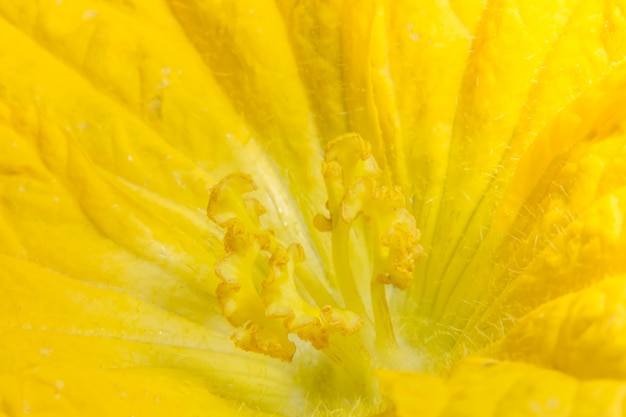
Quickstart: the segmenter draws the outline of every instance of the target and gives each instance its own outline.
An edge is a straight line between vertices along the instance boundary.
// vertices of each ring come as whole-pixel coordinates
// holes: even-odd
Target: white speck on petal
[[[543,407],[536,401],[530,401],[528,405],[529,410],[537,414],[541,413],[543,411]]]
[[[177,183],[181,188],[186,189],[187,187],[187,186],[179,172],[174,171],[172,174],[174,177]]]
[[[155,113],[159,113],[162,105],[162,101],[158,98],[155,98],[150,101],[149,106],[150,111],[151,111]]]
[[[129,161],[133,161],[133,159],[132,155],[128,154],[130,155],[127,155],[127,160]]]
[[[87,10],[83,13],[82,18],[83,20],[87,20],[95,17],[98,15],[98,11],[96,10]]]
[[[157,87],[157,88],[162,89],[166,87],[170,84],[170,80],[165,77],[163,77]]]
[[[546,405],[550,408],[556,408],[560,406],[560,402],[558,398],[552,397],[548,399]]]
[[[414,25],[411,23],[410,22],[407,26],[407,29],[409,33],[410,38],[415,41],[417,41],[420,37],[421,36],[417,33],[413,32]]]

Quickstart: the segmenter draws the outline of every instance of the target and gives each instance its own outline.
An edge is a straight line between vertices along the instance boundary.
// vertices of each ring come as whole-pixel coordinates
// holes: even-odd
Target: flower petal
[[[188,187],[194,199],[190,208],[195,209],[205,205],[198,202],[213,181],[234,170],[245,170],[252,174],[262,191],[260,199],[269,210],[271,222],[283,226],[275,231],[309,246],[307,223],[323,206],[323,184],[311,180],[319,175],[321,156],[306,109],[306,100],[284,103],[278,110],[292,108],[307,118],[294,118],[295,127],[287,132],[265,132],[262,127],[282,126],[290,117],[275,123],[269,115],[262,126],[256,126],[247,114],[241,115],[235,99],[230,96],[221,74],[228,69],[209,67],[201,50],[192,42],[195,38],[184,32],[168,4],[145,2],[130,3],[125,6],[87,0],[76,2],[39,2],[20,5],[7,3],[0,6],[5,33],[3,39],[9,60],[6,64],[6,71],[18,70],[17,76],[29,89],[18,94],[29,101],[38,94],[38,105],[44,113],[60,103],[68,103],[68,120],[53,120],[52,124],[65,129],[68,137],[73,137],[91,158],[99,162],[101,156],[116,156],[111,162],[132,158],[135,164],[149,156],[156,166],[132,182],[143,188],[147,177],[159,171],[180,183],[176,188]],[[95,114],[93,107],[88,107],[81,116],[72,111],[83,106],[82,100],[68,99],[76,93],[82,94],[76,85],[89,84],[88,100],[95,98],[113,106],[113,110]],[[123,113],[121,120],[130,119],[149,141],[135,141],[133,132],[117,132],[115,120]],[[188,159],[196,167],[191,173],[176,167],[157,165],[176,157]],[[109,138],[108,142],[82,138],[84,130],[98,130]],[[311,269],[321,269],[314,256],[307,259]],[[264,19],[262,30],[272,31],[276,25]],[[246,49],[252,56],[245,55],[257,66],[255,51]],[[61,101],[51,93],[68,94]],[[304,183],[309,193],[296,192]],[[159,182],[155,179],[148,188],[159,188]],[[191,7],[178,2],[174,9]],[[9,61],[21,58],[21,62],[9,66]],[[113,143],[102,153],[102,148],[112,139]],[[13,83],[7,83],[7,91],[13,91]],[[136,154],[134,144],[145,151]],[[273,38],[266,41],[267,46],[275,43]],[[114,166],[115,173],[122,167]],[[264,72],[264,78],[273,72]],[[284,143],[293,143],[289,149]],[[296,97],[299,90],[294,86]]]
[[[470,346],[479,347],[498,339],[508,331],[516,320],[543,304],[562,295],[580,290],[606,277],[626,272],[621,254],[626,250],[626,236],[623,231],[622,220],[626,209],[623,204],[626,194],[623,183],[626,136],[620,119],[625,97],[626,66],[621,65],[602,83],[587,93],[560,114],[520,162],[520,168],[510,187],[507,197],[494,223],[494,234],[506,229],[508,234],[494,254],[492,269],[482,272],[491,276],[490,289],[481,296],[486,304],[477,307],[471,320],[464,325],[467,332],[457,346],[459,353]]]
[[[559,372],[514,362],[502,362],[481,358],[468,358],[457,364],[447,376],[440,378],[417,373],[386,371],[381,372],[381,380],[389,402],[389,410],[384,416],[405,417],[418,415],[426,417],[433,416],[462,416],[474,417],[531,415],[540,417],[555,416],[621,416],[626,395],[626,383],[608,379],[581,381]]]
[[[0,124],[4,133],[2,163],[3,184],[1,213],[8,232],[7,253],[28,258],[85,280],[99,282],[151,299],[156,303],[178,311],[184,308],[199,321],[206,320],[206,304],[213,302],[212,289],[217,282],[210,274],[211,245],[219,245],[216,230],[204,216],[205,200],[203,196],[208,175],[113,102],[100,94],[66,67],[61,65],[9,26],[0,24],[5,50],[11,45],[16,51],[6,56],[0,69],[5,96],[1,102]],[[172,289],[169,293],[154,290],[159,286]]]
[[[7,415],[15,415],[104,416],[114,416],[123,413],[135,416],[173,415],[190,416],[200,416],[210,412],[222,416],[263,416],[268,414],[250,410],[211,394],[197,378],[162,369],[144,370],[106,370],[59,364],[53,365],[41,365],[36,368],[25,370],[19,373],[0,373],[0,400]]]
[[[184,389],[177,379],[193,380],[191,391],[236,396],[238,401],[246,401],[245,382],[277,371],[276,386],[268,386],[270,394],[259,391],[255,382],[248,401],[269,410],[290,409],[293,391],[291,371],[238,351],[227,337],[231,331],[220,317],[214,291],[217,281],[211,268],[221,253],[220,232],[206,219],[205,210],[213,171],[235,167],[233,148],[242,149],[244,140],[234,138],[246,125],[230,106],[208,74],[192,48],[179,37],[181,49],[161,47],[167,41],[147,15],[160,21],[158,5],[136,22],[130,12],[100,3],[51,4],[0,4],[5,19],[0,20],[0,76],[0,126],[3,136],[0,155],[0,223],[3,276],[2,286],[11,302],[2,305],[4,376],[8,381],[23,380],[19,369],[52,363],[69,376],[81,369],[106,382],[127,379],[146,383],[163,368],[163,388]],[[223,106],[215,120],[205,117],[214,106]],[[40,351],[55,353],[48,363]],[[233,392],[227,384],[235,384],[241,391]],[[38,264],[60,273],[45,272]],[[279,386],[289,389],[282,398]],[[244,154],[251,159],[255,148]],[[127,371],[108,371],[125,366]],[[33,315],[24,319],[19,311]],[[166,322],[175,326],[166,332]]]
[[[550,206],[550,198],[556,187],[542,195],[546,198],[531,208],[526,200],[539,182],[547,184],[556,179],[547,166],[557,167],[569,146],[584,140],[575,129],[607,129],[618,120],[617,110],[621,105],[619,89],[623,79],[622,63],[626,54],[626,43],[619,41],[625,23],[620,12],[626,4],[583,1],[534,3],[511,1],[490,3],[475,26],[474,38],[464,71],[454,119],[450,119],[449,153],[437,154],[446,165],[445,180],[432,192],[442,198],[423,201],[423,207],[417,210],[418,226],[422,225],[425,262],[417,265],[415,282],[408,301],[414,312],[413,324],[408,327],[424,341],[426,350],[440,353],[454,347],[456,358],[493,339],[499,326],[520,317],[541,302],[530,297],[520,300],[512,296],[501,301],[507,308],[487,318],[481,316],[500,292],[528,268],[544,273],[536,281],[538,291],[549,279],[541,249],[534,246],[534,236],[555,236],[544,229],[530,235],[520,233],[512,222],[518,216],[530,225],[539,225],[544,217],[546,229],[550,221],[544,210],[563,213],[582,212],[583,208],[571,208],[565,196],[557,208]],[[567,179],[564,171],[558,182],[576,182],[582,189],[595,181],[582,175]],[[566,247],[573,237],[572,232],[556,246],[555,252],[571,254],[571,249]],[[608,255],[602,258],[586,258],[595,265],[610,263]],[[594,234],[604,235],[601,226],[595,233],[588,229],[584,239],[595,239]],[[526,263],[520,265],[518,256],[520,247],[525,247]],[[565,293],[572,289],[563,276],[559,284]],[[601,114],[614,114],[612,121],[602,119]],[[600,195],[589,195],[588,206]],[[520,288],[526,288],[524,279],[519,279]],[[591,115],[583,106],[596,109]],[[581,117],[584,113],[588,123],[583,125]],[[595,220],[580,217],[582,223]],[[477,320],[484,320],[482,326],[476,327]],[[616,150],[621,139],[614,138]],[[544,243],[554,242],[552,238],[545,238]],[[462,342],[456,340],[465,331]],[[481,334],[487,326],[491,331]]]
[[[486,349],[494,357],[531,363],[548,368],[556,369],[577,377],[587,379],[595,378],[626,379],[626,358],[623,353],[626,348],[626,341],[624,329],[626,321],[626,276],[620,276],[611,278],[591,287],[572,294],[565,295],[540,307],[521,319],[502,340]]]
[[[230,339],[219,331],[205,327],[125,294],[54,273],[32,264],[2,256],[0,264],[0,283],[6,298],[0,306],[0,328],[4,336],[0,342],[0,372],[7,387],[16,381],[25,391],[14,398],[11,392],[5,394],[14,400],[23,398],[34,413],[37,407],[48,407],[61,394],[59,384],[67,385],[68,406],[83,414],[92,408],[97,411],[98,403],[85,403],[101,389],[112,395],[113,403],[101,411],[105,414],[115,406],[130,407],[136,402],[157,408],[161,405],[151,403],[158,397],[174,402],[170,406],[190,407],[190,411],[205,403],[226,410],[238,407],[216,397],[215,393],[228,396],[230,386],[237,386],[237,401],[250,401],[267,409],[282,403],[287,408],[293,392],[286,370],[276,363],[233,349]],[[199,394],[197,398],[184,398],[186,393]],[[84,383],[90,375],[97,379],[89,383]],[[267,391],[257,389],[261,384]]]

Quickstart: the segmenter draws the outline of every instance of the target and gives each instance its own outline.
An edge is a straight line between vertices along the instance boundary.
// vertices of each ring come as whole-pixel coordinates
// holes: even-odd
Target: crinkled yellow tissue
[[[0,416],[320,416],[387,417],[626,416],[626,113],[626,0],[32,0],[0,1]]]

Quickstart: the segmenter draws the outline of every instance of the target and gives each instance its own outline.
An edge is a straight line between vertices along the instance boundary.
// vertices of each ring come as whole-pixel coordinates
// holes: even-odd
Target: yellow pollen
[[[232,338],[237,347],[291,362],[297,347],[288,335],[295,335],[332,359],[347,366],[356,360],[347,358],[357,349],[369,352],[368,364],[376,358],[376,351],[393,348],[397,344],[387,301],[386,284],[403,290],[408,287],[412,278],[414,265],[421,253],[415,220],[406,209],[404,197],[399,189],[379,183],[381,175],[368,143],[355,134],[348,134],[331,141],[326,148],[322,171],[328,195],[328,216],[318,215],[312,220],[316,228],[331,235],[333,264],[327,266],[329,277],[333,277],[344,305],[313,305],[298,291],[298,268],[305,259],[304,251],[299,243],[285,244],[278,242],[273,232],[263,227],[260,220],[266,209],[248,194],[257,189],[251,177],[241,173],[230,174],[211,189],[207,212],[210,219],[224,229],[224,256],[215,264],[215,272],[220,281],[216,293],[224,315],[235,328]],[[316,288],[305,288],[315,295]]]

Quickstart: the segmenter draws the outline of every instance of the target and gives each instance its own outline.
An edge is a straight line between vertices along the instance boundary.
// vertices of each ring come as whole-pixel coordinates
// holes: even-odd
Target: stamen
[[[293,243],[286,252],[280,245],[270,259],[271,273],[267,280],[263,282],[262,298],[266,307],[266,314],[270,317],[277,317],[284,318],[285,325],[289,332],[297,334],[300,339],[308,341],[318,350],[328,347],[328,339],[331,333],[337,332],[345,336],[353,334],[362,326],[362,320],[352,312],[336,310],[327,304],[320,309],[316,309],[303,300],[295,287],[294,272],[295,263],[304,261],[304,253],[301,246]]]
[[[413,216],[406,210],[404,197],[400,190],[379,184],[380,172],[368,144],[355,134],[348,134],[330,142],[326,149],[323,173],[329,197],[327,205],[331,218],[318,216],[313,223],[321,231],[330,231],[332,235],[334,265],[340,284],[340,289],[347,307],[356,310],[361,314],[365,311],[359,293],[359,287],[363,287],[364,281],[369,281],[371,308],[378,346],[382,348],[396,346],[396,341],[388,306],[385,285],[390,284],[400,289],[406,289],[411,281],[415,262],[420,256],[419,234]],[[371,278],[356,276],[351,263],[349,248],[360,245],[362,255],[367,256],[371,267]],[[364,241],[355,241],[353,228],[363,228]]]
[[[414,266],[421,253],[415,220],[406,209],[404,196],[399,189],[381,183],[381,174],[368,143],[355,134],[349,134],[332,141],[326,147],[322,171],[328,195],[328,216],[318,215],[312,221],[319,230],[331,234],[333,263],[329,268],[329,275],[334,276],[345,307],[318,304],[320,299],[329,299],[326,295],[316,297],[316,288],[307,284],[304,289],[317,300],[318,305],[311,305],[300,293],[297,287],[310,280],[303,280],[302,263],[306,257],[301,245],[294,243],[285,246],[277,240],[273,232],[263,227],[260,220],[266,209],[249,194],[257,189],[251,177],[240,173],[229,175],[212,188],[207,215],[225,231],[224,240],[225,255],[216,263],[215,270],[220,282],[216,292],[224,315],[236,329],[232,337],[238,347],[291,362],[297,348],[288,335],[294,335],[322,351],[344,370],[339,373],[347,378],[358,368],[369,367],[374,359],[382,360],[397,343],[387,299],[387,284],[403,290],[410,285]],[[354,356],[355,351],[369,351],[369,359],[361,354]],[[364,327],[357,337],[350,337]]]
[[[215,272],[220,281],[216,292],[223,314],[236,329],[232,337],[236,345],[245,350],[261,353],[290,362],[295,352],[295,344],[289,339],[288,334],[295,334],[301,339],[309,342],[317,349],[326,349],[332,334],[348,336],[358,331],[363,322],[356,314],[326,305],[319,308],[312,306],[299,294],[295,284],[295,266],[306,258],[300,245],[294,243],[285,249],[275,238],[272,232],[263,228],[259,218],[266,210],[256,199],[246,196],[257,188],[251,178],[243,174],[231,174],[212,188],[207,211],[209,218],[225,229],[224,246],[226,253],[215,265]]]

